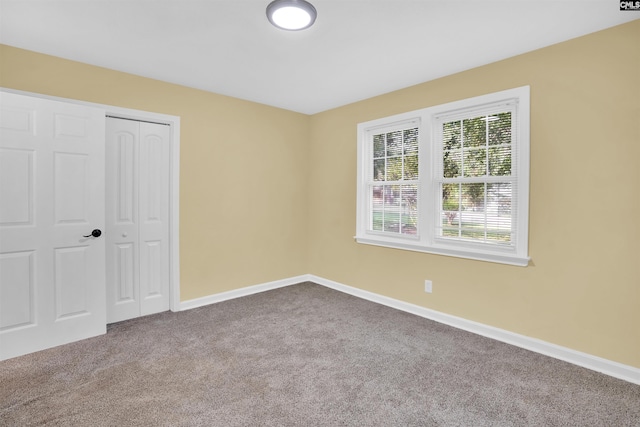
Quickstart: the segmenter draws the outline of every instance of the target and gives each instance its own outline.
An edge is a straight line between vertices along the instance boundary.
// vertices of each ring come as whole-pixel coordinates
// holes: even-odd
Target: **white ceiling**
[[[318,12],[317,22],[310,29],[294,32],[278,30],[268,22],[264,11],[270,0],[0,0],[0,42],[13,46],[309,114],[325,110],[492,62],[640,18],[640,13],[620,11],[617,0],[311,0]]]

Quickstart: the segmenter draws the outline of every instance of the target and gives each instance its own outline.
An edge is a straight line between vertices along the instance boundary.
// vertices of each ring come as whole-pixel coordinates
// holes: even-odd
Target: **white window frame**
[[[492,262],[521,266],[527,266],[529,262],[528,250],[530,149],[530,86],[516,88],[440,105],[361,123],[357,127],[358,142],[357,161],[357,215],[355,240],[359,243]],[[487,108],[508,102],[517,110],[514,127],[514,156],[512,161],[513,169],[517,174],[513,197],[517,198],[513,215],[517,219],[514,245],[496,245],[438,237],[435,232],[440,221],[440,200],[438,171],[442,169],[441,149],[438,145],[439,119],[468,111],[470,116]],[[404,124],[415,127],[417,122],[418,130],[419,157],[418,212],[418,236],[370,231],[370,205],[368,187],[372,170],[372,135]]]

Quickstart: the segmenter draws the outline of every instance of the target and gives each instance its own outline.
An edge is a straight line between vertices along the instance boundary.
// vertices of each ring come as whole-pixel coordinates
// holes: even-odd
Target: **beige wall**
[[[311,116],[302,115],[214,94],[7,47],[0,45],[0,86],[34,92],[181,116],[181,300],[185,300],[255,284],[308,273],[627,364],[640,368],[640,227],[637,220],[640,210],[640,110],[640,51],[634,47],[640,36],[640,21],[635,22],[472,70]],[[530,266],[524,268],[355,244],[356,123],[522,85],[531,85],[531,133]],[[434,280],[434,294],[423,293],[424,279]]]
[[[315,115],[311,124],[311,176],[309,186],[310,269],[314,274],[353,286],[637,367],[640,365],[640,50],[635,46],[640,38],[640,21],[621,26],[489,65]],[[356,123],[523,85],[531,85],[531,126],[530,265],[525,268],[355,244],[356,150]],[[424,294],[424,279],[433,279],[433,294]]]
[[[181,300],[187,300],[233,289],[307,273],[307,185],[309,116],[245,101],[0,45],[0,86],[50,95],[180,116],[181,120],[180,231],[181,281]]]

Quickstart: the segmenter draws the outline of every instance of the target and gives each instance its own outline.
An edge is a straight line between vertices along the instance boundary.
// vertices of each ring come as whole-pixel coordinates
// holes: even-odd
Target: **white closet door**
[[[107,118],[107,174],[107,265],[107,322],[111,323],[158,312],[169,310],[169,166],[170,132],[169,126],[122,119]]]
[[[0,92],[0,360],[106,333],[105,272],[105,241],[99,230],[92,235],[92,230],[104,229],[104,110],[14,94]]]
[[[107,307],[107,322],[110,323],[140,316],[139,297],[139,252],[138,241],[139,227],[138,223],[139,125],[136,121],[107,118],[106,129],[106,243],[107,249],[106,253]]]
[[[140,293],[141,303],[140,314],[145,315],[168,310],[170,305],[169,268],[169,172],[170,126],[140,122],[140,189],[139,193],[140,249]]]

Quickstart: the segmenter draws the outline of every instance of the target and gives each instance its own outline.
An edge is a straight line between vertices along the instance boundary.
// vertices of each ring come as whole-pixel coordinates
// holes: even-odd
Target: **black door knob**
[[[82,237],[96,237],[94,238],[100,237],[102,233],[101,230],[98,229],[94,229],[91,233],[90,235],[85,235]]]

